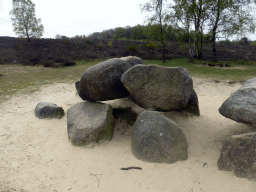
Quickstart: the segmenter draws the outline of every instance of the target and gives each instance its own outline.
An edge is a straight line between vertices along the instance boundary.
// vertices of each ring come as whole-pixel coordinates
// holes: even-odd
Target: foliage
[[[113,44],[112,41],[109,41],[108,43],[108,47],[112,47]]]
[[[102,49],[103,48],[103,44],[101,42],[98,46],[99,49]]]
[[[156,44],[154,43],[148,43],[150,44],[146,44],[146,46],[148,49],[152,49],[156,48]]]
[[[41,18],[37,19],[35,15],[35,4],[30,0],[20,0],[18,1],[14,1],[13,4],[13,8],[10,12],[11,18],[15,33],[19,35],[21,37],[27,37],[28,41],[30,41],[30,38],[39,38],[43,35],[44,29],[43,25],[41,23]]]
[[[253,41],[250,45],[256,46],[256,41]]]
[[[128,45],[124,48],[132,52],[132,54],[138,51],[138,46],[136,45]]]

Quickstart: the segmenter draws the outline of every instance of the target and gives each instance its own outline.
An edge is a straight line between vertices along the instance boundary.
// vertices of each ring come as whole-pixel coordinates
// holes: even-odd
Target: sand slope
[[[42,87],[42,90],[31,95],[22,95],[12,98],[0,106],[0,191],[6,190],[13,191],[29,191],[62,192],[69,191],[78,192],[82,191],[105,192],[122,192],[126,191],[155,192],[161,191],[168,192],[256,192],[256,182],[236,177],[230,172],[219,171],[216,166],[223,140],[232,135],[256,131],[253,127],[237,123],[222,116],[218,113],[218,109],[228,96],[239,88],[241,84],[230,84],[223,82],[217,83],[202,79],[194,79],[194,87],[199,97],[201,116],[197,117],[179,113],[162,113],[179,124],[187,138],[189,146],[188,150],[189,156],[188,160],[171,164],[159,164],[142,162],[134,158],[130,150],[131,127],[121,120],[116,121],[114,136],[112,142],[104,142],[83,147],[73,147],[67,137],[67,121],[66,116],[59,120],[39,120],[34,115],[34,109],[38,102],[52,102],[63,107],[65,111],[78,102],[83,102],[75,93],[75,84],[58,84]],[[144,110],[125,99],[106,102],[116,107],[123,106],[132,106],[138,113]],[[134,170],[124,171],[119,168],[139,165],[143,170]]]

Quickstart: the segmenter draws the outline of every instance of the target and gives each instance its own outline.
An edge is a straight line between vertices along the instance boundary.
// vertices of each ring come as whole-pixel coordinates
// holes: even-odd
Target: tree
[[[249,0],[212,0],[208,2],[210,6],[209,13],[209,18],[208,23],[212,37],[211,39],[212,45],[212,50],[215,57],[217,56],[215,44],[216,40],[216,34],[221,34],[227,37],[234,35],[238,35],[247,32],[254,32],[256,24],[255,23],[255,19],[253,15],[252,6],[253,1]]]
[[[163,63],[165,63],[166,62],[165,55],[166,39],[164,38],[163,25],[164,22],[167,15],[164,9],[163,1],[166,1],[164,0],[150,0],[152,1],[145,3],[147,4],[141,5],[141,11],[144,12],[144,11],[147,12],[151,13],[151,14],[148,19],[152,24],[156,23],[160,25],[160,31],[159,29],[160,35],[160,40],[162,44],[162,55]]]
[[[43,25],[41,23],[41,19],[37,19],[35,15],[35,4],[30,1],[32,0],[13,0],[13,9],[10,11],[11,19],[13,23],[14,31],[21,37],[27,37],[28,41],[30,41],[30,38],[39,38],[42,36],[44,29]]]
[[[177,22],[182,23],[185,28],[188,34],[190,34],[191,25],[192,27],[193,25],[194,33],[194,38],[192,46],[189,53],[190,57],[190,61],[192,61],[196,54],[199,55],[201,54],[198,47],[199,43],[199,34],[201,34],[201,42],[202,44],[203,27],[204,23],[207,19],[207,10],[209,6],[207,3],[210,0],[174,0],[174,5],[171,6],[171,7],[173,11],[169,18],[175,18]]]

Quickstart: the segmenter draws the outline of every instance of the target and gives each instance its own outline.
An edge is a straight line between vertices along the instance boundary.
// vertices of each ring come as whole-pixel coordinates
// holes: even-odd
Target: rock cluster
[[[186,110],[196,115],[200,115],[197,95],[193,88],[193,82],[189,73],[186,69],[179,67],[162,67],[155,65],[143,65],[143,61],[137,57],[125,57],[121,58],[111,59],[91,67],[84,72],[80,80],[75,85],[78,94],[84,102],[78,103],[67,110],[67,126],[68,138],[73,145],[85,145],[102,140],[111,140],[113,135],[114,123],[113,110],[111,105],[98,102],[100,101],[111,100],[130,96],[135,103],[145,109],[143,113],[139,115],[134,125],[131,142],[132,151],[135,157],[144,161],[162,163],[172,163],[179,161],[186,160],[188,156],[187,151],[187,142],[181,128],[171,120],[164,116],[159,111]]]
[[[250,133],[232,136],[226,140],[223,144],[218,162],[218,167],[220,170],[233,171],[236,176],[240,177],[244,177],[252,180],[256,180],[256,132]],[[219,109],[220,114],[239,123],[250,124],[248,125],[256,126],[256,77],[247,81],[235,92],[231,94],[229,98],[225,101]]]

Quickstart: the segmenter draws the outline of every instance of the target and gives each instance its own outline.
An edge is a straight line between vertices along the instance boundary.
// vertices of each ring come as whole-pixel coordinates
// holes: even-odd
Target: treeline
[[[73,37],[62,36],[58,34],[54,37],[57,39],[69,39],[67,38],[76,39],[81,39],[102,40],[123,40],[144,41],[160,41],[161,39],[161,34],[159,33],[161,25],[157,24],[150,24],[149,22],[149,24],[145,26],[141,25],[137,25],[132,27],[130,26],[122,27],[118,27],[113,29],[105,30],[101,32],[95,32],[87,36],[83,35],[77,35]],[[195,34],[192,32],[189,33],[185,30],[181,28],[176,28],[170,25],[165,24],[163,27],[163,31],[166,41],[170,41],[189,42],[189,37],[191,42],[194,38]],[[205,42],[209,42],[210,40],[210,35],[204,35],[203,37],[203,41]]]
[[[57,39],[80,39],[101,40],[121,40],[144,41],[160,41],[162,35],[159,33],[161,25],[157,24],[153,24],[149,24],[145,26],[141,25],[121,27],[118,27],[113,29],[105,30],[101,32],[95,32],[87,36],[83,35],[78,35],[71,37],[63,36],[58,34],[54,37]],[[195,38],[195,31],[188,32],[187,30],[180,28],[176,28],[170,25],[165,24],[163,27],[163,33],[167,41],[172,42],[179,42],[181,46],[185,43],[190,43],[192,44]],[[256,45],[256,41],[250,41],[247,37],[243,37],[242,39],[230,41],[229,39],[218,40],[218,44],[235,45]],[[202,42],[204,44],[211,43],[211,33],[206,34],[202,34],[199,31],[198,37]]]

